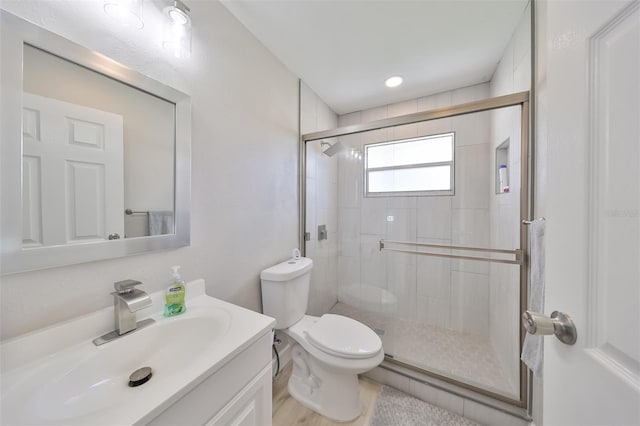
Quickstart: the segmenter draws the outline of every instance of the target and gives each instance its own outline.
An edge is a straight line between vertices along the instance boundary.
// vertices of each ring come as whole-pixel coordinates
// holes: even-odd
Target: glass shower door
[[[330,312],[354,318],[369,326],[381,337],[388,360],[513,401],[521,398],[520,334],[519,319],[521,307],[521,266],[524,256],[520,249],[521,192],[520,181],[521,145],[521,105],[338,136],[330,141],[317,140],[307,142],[307,164],[314,161],[315,176],[307,175],[307,254],[313,259],[324,246],[327,257],[318,257],[322,269],[316,278],[318,283],[335,272],[335,304],[328,295],[323,307],[317,306],[316,315],[328,307]],[[319,240],[318,217],[336,217],[334,236],[329,230],[327,241]],[[319,170],[330,161],[329,174]],[[338,146],[329,156],[324,150]]]

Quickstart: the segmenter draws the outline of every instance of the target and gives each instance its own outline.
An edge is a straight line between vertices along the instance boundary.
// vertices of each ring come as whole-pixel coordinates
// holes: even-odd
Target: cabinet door
[[[248,426],[261,425],[270,426],[272,423],[272,395],[271,364],[269,364],[246,386],[214,417],[205,425],[209,426],[218,425],[241,426]]]

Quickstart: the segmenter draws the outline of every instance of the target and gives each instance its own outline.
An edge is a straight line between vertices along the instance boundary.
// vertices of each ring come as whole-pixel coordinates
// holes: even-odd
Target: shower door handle
[[[529,311],[525,311],[522,316],[523,326],[529,334],[536,335],[554,335],[562,342],[568,345],[573,345],[577,340],[577,331],[574,323],[568,315],[558,311],[554,311],[550,317],[542,314]]]

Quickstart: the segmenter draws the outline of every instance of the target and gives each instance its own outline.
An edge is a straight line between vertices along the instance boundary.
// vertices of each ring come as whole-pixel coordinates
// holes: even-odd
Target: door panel
[[[592,90],[590,123],[593,127],[591,181],[590,206],[592,234],[590,264],[590,299],[592,311],[590,328],[595,334],[592,344],[597,348],[600,361],[633,374],[637,382],[640,375],[640,332],[632,333],[625,325],[630,320],[636,319],[640,303],[640,269],[637,262],[640,257],[640,229],[638,215],[640,204],[640,133],[638,123],[640,115],[640,54],[640,8],[635,7],[615,16],[590,42],[591,70],[589,84]]]
[[[78,242],[83,240],[104,239],[105,235],[105,168],[103,164],[95,164],[86,162],[66,161],[66,192],[65,196],[67,204],[66,212],[67,230],[67,242]]]
[[[41,166],[39,157],[27,156],[23,156],[23,179],[22,183],[23,197],[23,227],[22,234],[24,247],[35,247],[42,245],[41,188]]]

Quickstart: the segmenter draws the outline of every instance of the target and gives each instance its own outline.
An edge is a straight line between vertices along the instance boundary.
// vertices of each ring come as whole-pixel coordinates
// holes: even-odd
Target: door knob
[[[523,325],[528,333],[535,335],[549,335],[553,334],[562,342],[568,345],[573,345],[577,340],[577,331],[574,323],[568,315],[558,311],[554,311],[550,317],[543,314],[527,311],[525,311],[522,316]]]
[[[117,233],[113,233],[108,235],[108,240],[115,240],[120,239],[120,235]]]

